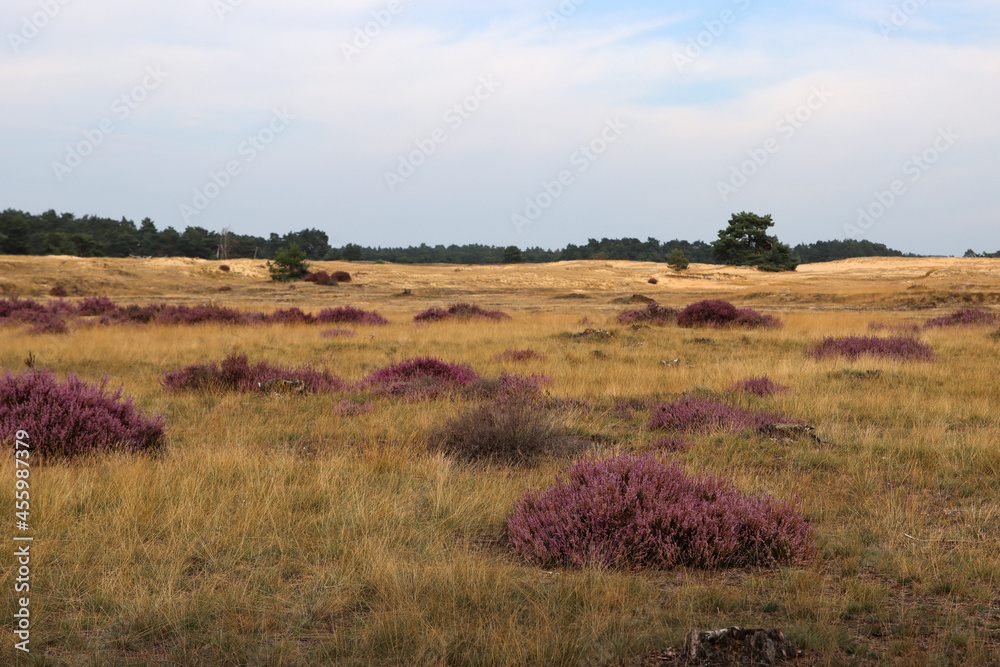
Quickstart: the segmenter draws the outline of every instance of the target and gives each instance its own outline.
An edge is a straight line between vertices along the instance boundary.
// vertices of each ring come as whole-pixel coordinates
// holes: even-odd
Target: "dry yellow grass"
[[[95,379],[106,374],[144,409],[168,416],[170,445],[162,456],[102,456],[33,469],[32,655],[20,664],[136,665],[602,664],[681,643],[685,630],[733,625],[780,627],[806,648],[810,664],[1000,664],[1000,384],[996,382],[998,343],[982,328],[923,332],[940,357],[935,362],[813,361],[802,351],[826,335],[866,334],[869,321],[920,323],[932,313],[903,306],[996,302],[1000,280],[998,260],[865,260],[802,267],[794,276],[704,267],[676,279],[664,266],[604,261],[509,267],[350,265],[358,283],[335,288],[271,286],[252,260],[230,261],[231,274],[197,260],[94,260],[2,257],[0,281],[8,294],[37,297],[58,281],[81,294],[108,294],[120,301],[214,302],[249,309],[343,305],[376,308],[394,322],[387,327],[358,327],[355,338],[322,338],[322,326],[94,327],[59,336],[32,336],[19,327],[2,330],[0,361],[15,372],[31,350],[42,367]],[[743,489],[797,497],[818,531],[819,556],[810,564],[767,571],[670,572],[548,571],[518,563],[495,540],[513,503],[527,487],[546,485],[570,460],[513,470],[463,467],[424,450],[425,433],[468,406],[463,400],[401,403],[379,398],[371,414],[334,417],[332,397],[165,393],[158,382],[163,372],[185,364],[220,359],[235,350],[276,364],[324,366],[352,381],[393,360],[426,355],[468,363],[482,374],[542,372],[553,377],[551,393],[608,404],[613,398],[725,389],[738,379],[763,374],[792,389],[768,399],[736,398],[747,405],[773,407],[814,424],[825,444],[731,435],[695,436],[683,463],[726,473]],[[706,296],[731,298],[783,317],[785,327],[771,331],[705,331],[667,327],[634,330],[614,324],[612,299],[635,291],[677,307]],[[603,410],[569,410],[568,425],[595,438],[599,452],[644,450],[658,435],[644,430],[641,416],[625,421]],[[512,312],[512,321],[412,323],[416,311],[468,300]],[[0,466],[0,510],[12,521],[14,464],[7,456]],[[560,335],[581,330],[583,317],[618,334],[610,341],[580,342]],[[493,356],[507,349],[534,348],[547,358],[523,363],[498,363]],[[13,617],[13,572],[7,555],[1,579],[4,618]],[[3,660],[13,661],[11,623],[0,627]],[[842,371],[880,368],[879,380],[859,381]],[[715,346],[690,343],[695,336],[711,336]],[[575,291],[590,299],[555,299]]]

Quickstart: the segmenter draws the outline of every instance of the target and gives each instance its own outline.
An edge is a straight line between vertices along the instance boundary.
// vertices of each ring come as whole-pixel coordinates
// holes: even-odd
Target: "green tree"
[[[523,259],[521,251],[517,246],[511,245],[504,248],[502,263],[507,264],[522,263]]]
[[[687,269],[689,265],[689,262],[684,253],[680,248],[675,248],[667,259],[667,263],[670,268],[676,271],[682,271]]]
[[[352,243],[347,243],[342,249],[341,255],[344,261],[360,261],[362,258],[362,250],[360,246]]]
[[[301,278],[308,270],[308,265],[305,261],[306,254],[299,249],[296,244],[292,244],[277,253],[273,263],[268,260],[267,265],[272,281],[287,282]]]
[[[728,227],[718,232],[719,238],[711,244],[714,256],[727,265],[742,266],[754,266],[762,270],[771,271],[794,270],[800,261],[793,255],[789,246],[779,241],[776,237],[767,235],[767,230],[774,224],[771,215],[761,216],[746,212],[732,215]]]

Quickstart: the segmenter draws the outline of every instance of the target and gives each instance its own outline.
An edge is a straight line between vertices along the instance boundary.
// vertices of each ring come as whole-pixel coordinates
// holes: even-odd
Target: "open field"
[[[936,361],[814,360],[803,352],[826,336],[869,335],[868,323],[918,324],[959,307],[1000,307],[1000,259],[863,259],[802,266],[792,275],[699,265],[677,275],[663,265],[613,261],[482,267],[317,262],[316,268],[349,270],[356,279],[336,287],[271,284],[260,260],[218,262],[180,259],[95,259],[0,256],[0,296],[45,299],[51,286],[63,283],[72,298],[105,294],[120,303],[216,304],[254,311],[297,306],[307,311],[345,304],[377,310],[392,321],[388,326],[352,326],[353,338],[323,338],[324,325],[89,326],[61,335],[30,335],[23,325],[2,328],[0,364],[17,373],[31,351],[39,367],[95,380],[105,374],[143,409],[167,417],[169,443],[161,456],[104,455],[32,469],[32,653],[16,665],[410,665],[614,665],[680,645],[690,628],[779,627],[806,651],[797,664],[1000,664],[1000,344],[989,327],[933,328],[916,334],[936,351]],[[660,434],[645,429],[645,412],[623,417],[610,408],[615,398],[670,398],[694,390],[720,394],[739,379],[764,375],[790,389],[770,397],[725,396],[744,407],[776,409],[815,426],[820,441],[722,433],[692,436],[690,450],[661,457],[727,475],[744,491],[795,499],[816,529],[818,552],[811,562],[768,569],[641,571],[545,569],[520,562],[503,544],[504,519],[527,488],[548,486],[573,460],[557,457],[530,467],[469,467],[427,451],[427,434],[474,403],[464,398],[409,402],[374,397],[372,412],[344,418],[333,413],[338,397],[163,391],[161,374],[184,365],[219,360],[234,352],[289,367],[314,366],[352,382],[391,362],[424,355],[469,364],[482,375],[545,373],[550,395],[587,400],[559,411],[572,431],[590,440],[590,455],[647,451]],[[688,329],[674,325],[633,329],[613,319],[625,306],[610,301],[638,293],[677,308],[704,298],[723,298],[782,318],[784,327],[770,330]],[[512,320],[414,323],[414,313],[463,301],[508,311]],[[0,578],[0,661],[13,665],[14,570],[8,550]],[[14,462],[6,455],[0,465],[0,511],[13,520]],[[545,357],[524,362],[497,362],[495,354],[529,347]],[[570,338],[587,326],[614,330],[608,341]],[[863,380],[858,372],[878,369],[880,376]]]

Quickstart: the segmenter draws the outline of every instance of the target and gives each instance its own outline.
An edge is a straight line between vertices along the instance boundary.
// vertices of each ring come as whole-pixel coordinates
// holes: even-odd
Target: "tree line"
[[[272,259],[282,250],[295,244],[311,261],[362,260],[417,264],[428,263],[489,264],[520,262],[536,263],[569,260],[626,260],[664,263],[678,249],[691,263],[722,264],[713,252],[713,244],[700,241],[673,240],[662,242],[654,238],[589,239],[585,245],[568,244],[562,249],[504,247],[478,244],[395,247],[365,247],[352,243],[337,247],[331,246],[326,232],[311,228],[279,235],[272,233],[267,237],[210,231],[195,225],[180,232],[169,226],[161,230],[148,217],[137,223],[124,218],[120,220],[47,211],[39,215],[8,209],[0,213],[0,254],[19,255],[45,255],[60,254],[87,257],[153,257],[176,256],[209,259],[257,258]],[[902,252],[865,240],[847,239],[796,245],[790,251],[804,263],[870,256],[903,256]]]

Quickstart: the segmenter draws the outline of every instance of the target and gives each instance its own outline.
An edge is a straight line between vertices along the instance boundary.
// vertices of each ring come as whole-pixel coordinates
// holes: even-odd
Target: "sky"
[[[882,0],[827,2],[724,0],[705,2],[609,2],[601,0],[497,0],[479,5],[453,0],[178,0],[142,3],[126,0],[4,0],[0,17],[0,208],[154,221],[158,228],[195,226],[258,235],[321,228],[335,245],[394,246],[479,243],[554,248],[602,237],[713,240],[736,211],[772,215],[777,238],[791,244],[846,238],[865,239],[916,254],[952,255],[1000,249],[1000,41],[1000,4],[992,0]]]

